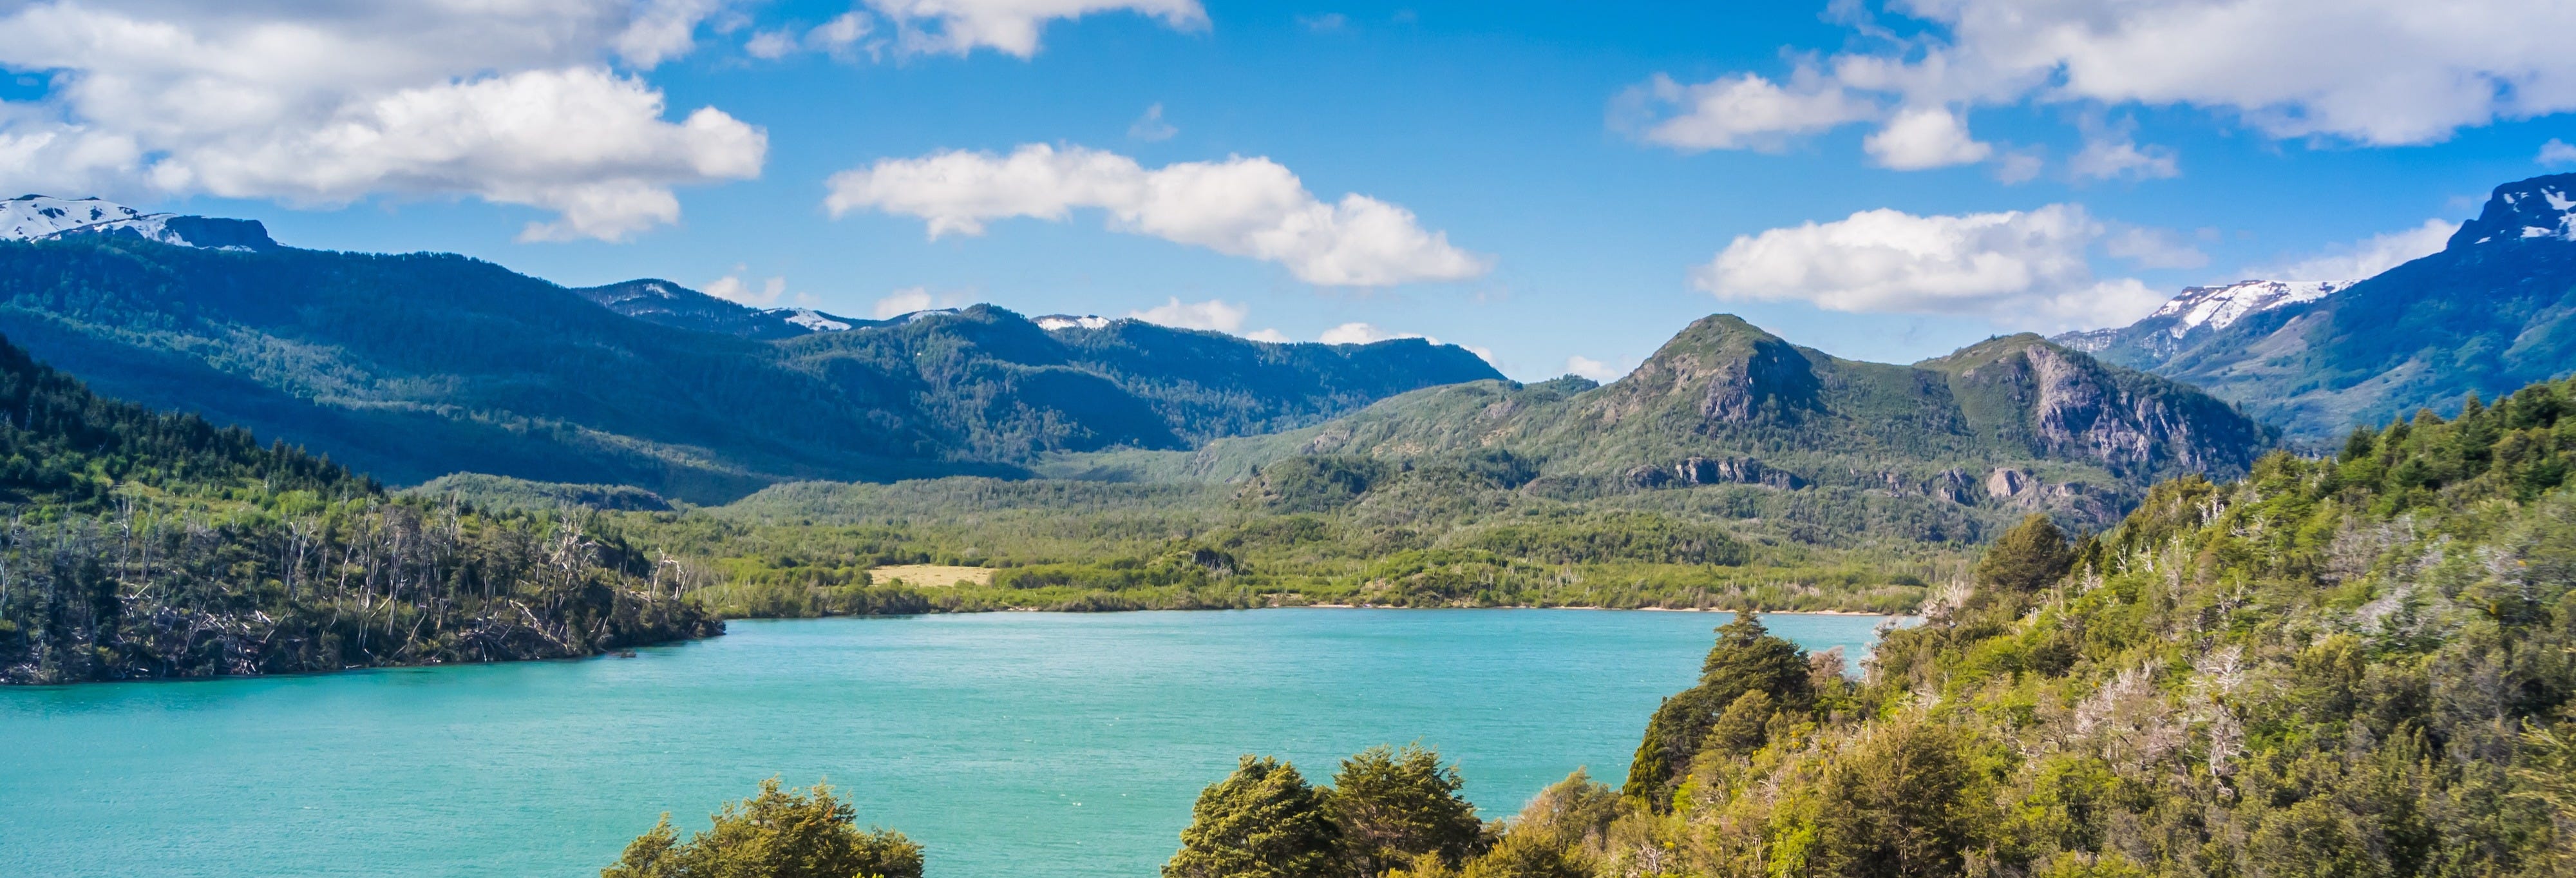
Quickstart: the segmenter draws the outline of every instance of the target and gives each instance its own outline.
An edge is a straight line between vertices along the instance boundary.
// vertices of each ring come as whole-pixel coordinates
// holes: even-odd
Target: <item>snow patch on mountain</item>
[[[846,331],[852,328],[852,324],[838,320],[808,308],[773,309],[770,313],[784,315],[782,319],[786,322],[816,332],[835,332]]]
[[[2499,239],[2525,241],[2539,239],[2576,242],[2576,191],[2576,175],[2562,174],[2535,178],[2499,187],[2478,218],[2466,224],[2451,242],[2454,247],[2463,244],[2485,244]]]
[[[1112,321],[1108,318],[1095,315],[1068,315],[1059,314],[1037,317],[1034,322],[1043,330],[1054,331],[1076,328],[1091,329],[1105,329]]]
[[[2227,327],[2249,315],[2293,304],[2319,299],[2352,285],[2354,281],[2295,281],[2248,280],[2221,286],[2188,288],[2150,314],[2149,318],[2170,316],[2177,319],[2167,331],[2173,338],[2180,338],[2194,330],[2205,326],[2213,331]]]
[[[67,199],[31,194],[0,201],[0,240],[50,240],[89,235],[125,235],[171,245],[235,251],[251,251],[276,247],[257,221],[220,219],[164,213],[150,213],[97,198]]]

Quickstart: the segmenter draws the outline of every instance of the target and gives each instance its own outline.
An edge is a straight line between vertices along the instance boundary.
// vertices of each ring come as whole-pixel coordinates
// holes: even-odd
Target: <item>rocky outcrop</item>
[[[1752,458],[1714,457],[1693,456],[1667,466],[1638,466],[1627,471],[1624,476],[1630,484],[1644,488],[1681,487],[1726,484],[1751,484],[1789,490],[1805,487],[1806,481],[1795,474],[1773,469]]]

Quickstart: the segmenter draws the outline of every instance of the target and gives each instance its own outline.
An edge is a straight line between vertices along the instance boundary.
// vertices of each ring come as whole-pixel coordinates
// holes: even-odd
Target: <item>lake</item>
[[[1243,752],[1289,757],[1316,783],[1328,780],[1341,757],[1373,744],[1421,741],[1459,763],[1480,814],[1501,817],[1578,766],[1615,785],[1657,700],[1691,684],[1722,612],[1301,609],[1093,614],[1003,613],[892,618],[733,622],[723,638],[641,650],[635,658],[379,670],[293,677],[0,689],[0,875],[327,876],[592,876],[666,810],[685,837],[723,802],[748,796],[763,777],[803,786],[826,778],[856,804],[861,821],[898,828],[925,845],[930,876],[1152,876],[1174,849],[1198,790],[1226,775]],[[1857,662],[1881,617],[1773,615],[1765,623],[1812,650],[1841,645]]]

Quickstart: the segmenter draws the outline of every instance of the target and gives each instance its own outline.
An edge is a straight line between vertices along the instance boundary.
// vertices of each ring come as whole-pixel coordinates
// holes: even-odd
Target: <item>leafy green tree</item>
[[[1764,692],[1777,710],[1802,715],[1814,704],[1807,660],[1794,643],[1770,634],[1755,613],[1747,612],[1717,629],[1718,641],[1705,659],[1700,685],[1666,700],[1650,721],[1623,790],[1625,794],[1662,807],[1724,711],[1750,692]]]
[[[1411,744],[1399,750],[1380,745],[1343,760],[1327,798],[1329,816],[1340,833],[1347,856],[1360,875],[1373,876],[1431,854],[1453,867],[1477,852],[1483,828],[1472,804],[1457,795],[1464,781],[1455,767],[1441,765],[1437,752]]]
[[[1979,562],[1974,571],[1980,601],[1989,603],[2009,597],[2015,599],[2043,591],[2069,572],[2076,558],[2075,552],[2064,534],[2048,516],[2033,513],[2006,532]]]
[[[922,848],[897,831],[856,828],[854,808],[834,797],[829,787],[819,783],[809,791],[782,791],[776,778],[763,781],[758,796],[728,805],[712,818],[712,828],[679,842],[666,813],[655,827],[630,844],[617,863],[601,871],[602,878],[920,878],[923,866]]]
[[[1329,813],[1324,792],[1311,787],[1292,765],[1272,758],[1245,755],[1231,776],[1203,790],[1194,807],[1192,823],[1181,833],[1182,847],[1163,868],[1165,878],[1303,878],[1340,875],[1340,837]]]

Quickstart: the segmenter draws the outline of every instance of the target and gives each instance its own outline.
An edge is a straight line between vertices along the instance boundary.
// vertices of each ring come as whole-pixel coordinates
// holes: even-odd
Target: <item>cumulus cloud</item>
[[[1242,337],[1250,340],[1273,343],[1289,343],[1293,340],[1282,332],[1274,328],[1266,328],[1242,334]]]
[[[49,86],[39,98],[0,105],[0,190],[176,196],[203,194],[332,207],[373,195],[467,196],[550,211],[554,219],[529,224],[523,239],[620,238],[679,217],[674,187],[754,177],[766,155],[764,133],[710,106],[670,120],[663,94],[633,73],[692,50],[695,30],[720,5],[712,0],[529,0],[509,4],[311,3],[274,0],[218,4],[66,2],[24,4],[0,17],[0,69],[49,72]]]
[[[781,28],[758,31],[744,44],[746,54],[766,60],[775,60],[803,51],[821,52],[842,61],[855,61],[863,48],[873,56],[879,47],[874,43],[861,44],[875,30],[869,17],[852,10],[801,32],[793,28]]]
[[[2128,179],[2135,180],[2172,178],[2180,175],[2178,161],[2171,150],[2156,146],[2142,147],[2133,141],[2124,137],[2088,139],[2083,149],[2068,161],[2068,172],[2081,179]]]
[[[1403,338],[1429,338],[1419,333],[1389,331],[1365,322],[1349,322],[1332,327],[1322,332],[1318,340],[1326,344],[1368,344],[1381,341]]]
[[[1150,142],[1157,142],[1169,139],[1178,134],[1178,129],[1163,119],[1163,105],[1159,102],[1151,105],[1129,128],[1128,135],[1134,139]]]
[[[1178,30],[1195,30],[1208,26],[1207,16],[1197,0],[866,0],[867,5],[898,28],[897,46],[907,54],[967,54],[978,48],[989,48],[1022,58],[1033,57],[1039,48],[1040,30],[1053,19],[1072,19],[1097,12],[1128,11],[1155,18]]]
[[[2557,138],[2553,138],[2543,144],[2535,160],[2538,164],[2547,165],[2576,164],[2576,145],[2571,145]]]
[[[2178,269],[2203,267],[2210,261],[2207,254],[2183,240],[2171,230],[2122,225],[2103,238],[2103,249],[2107,255],[2126,261],[2141,269]]]
[[[1898,113],[1881,130],[1864,139],[1864,148],[1880,166],[1898,170],[1918,170],[1982,162],[1995,152],[1991,145],[1974,140],[1969,134],[1964,121],[1955,113],[1945,108],[1909,108]]]
[[[2526,0],[2467,0],[2430,4],[2409,0],[2135,0],[2113,4],[2010,0],[1898,0],[1889,6],[1912,21],[1874,22],[1857,3],[1839,5],[1835,20],[1855,26],[1872,48],[1801,63],[1802,87],[1764,91],[1767,81],[1751,73],[1730,74],[1700,85],[1674,85],[1659,77],[1649,87],[1664,93],[1697,94],[1806,95],[1800,107],[1846,107],[1892,98],[1910,106],[2075,103],[2096,106],[2192,107],[2218,113],[2275,139],[2316,137],[2368,145],[2420,144],[2445,140],[2460,128],[2576,110],[2576,54],[2565,50],[2563,35],[2576,31],[2576,5]],[[1796,135],[1868,118],[1858,113],[1770,114],[1723,110],[1674,118],[1715,117],[1724,130]],[[2086,168],[2122,175],[2157,176],[2172,167],[2152,150],[2110,141]],[[1718,137],[1681,142],[1649,136],[1650,141],[1694,149],[1764,147],[1765,141]]]
[[[2461,224],[2435,217],[2415,227],[2374,235],[2356,242],[2329,248],[2321,253],[2279,265],[2250,269],[2247,276],[2267,279],[2317,281],[2352,281],[2366,279],[2401,264],[2441,250]]]
[[[1062,221],[1076,209],[1103,209],[1113,229],[1277,263],[1308,283],[1330,286],[1371,286],[1471,278],[1487,272],[1490,260],[1449,245],[1445,233],[1423,230],[1410,210],[1365,196],[1349,193],[1333,204],[1318,200],[1289,169],[1265,158],[1232,157],[1223,161],[1177,163],[1148,171],[1130,158],[1105,151],[1031,144],[1002,157],[988,152],[946,151],[914,159],[887,159],[832,175],[825,205],[835,218],[860,208],[922,218],[932,239],[950,234],[981,235],[988,221],[1019,216]]]
[[[1976,315],[2019,328],[2056,329],[2119,324],[2140,317],[2165,299],[2135,279],[2097,279],[2087,256],[2106,228],[2077,205],[2059,203],[2028,211],[1921,216],[1885,209],[1860,212],[1842,220],[1775,229],[1738,237],[1692,276],[1696,286],[1728,302],[1800,301],[1834,311]]]
[[[1234,333],[1242,327],[1249,313],[1248,307],[1242,304],[1213,299],[1204,302],[1184,303],[1176,297],[1170,297],[1166,304],[1130,312],[1129,317],[1171,327]]]
[[[1613,382],[1625,376],[1630,369],[1614,366],[1602,361],[1577,355],[1568,357],[1565,364],[1566,373],[1604,383]]]
[[[755,307],[768,307],[776,305],[785,294],[786,278],[775,276],[765,279],[756,290],[740,276],[746,267],[737,265],[735,272],[707,284],[703,291],[709,295],[739,304]]]
[[[1689,152],[1717,149],[1779,149],[1792,137],[1877,117],[1880,111],[1874,102],[1855,95],[1813,69],[1800,68],[1785,86],[1758,75],[1740,74],[1690,86],[1660,74],[1624,95],[1617,112],[1623,126],[1634,128],[1643,140]]]

